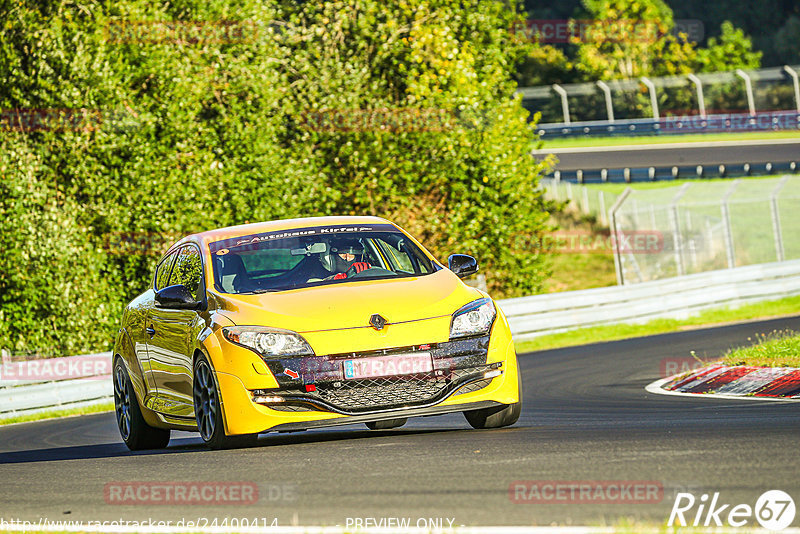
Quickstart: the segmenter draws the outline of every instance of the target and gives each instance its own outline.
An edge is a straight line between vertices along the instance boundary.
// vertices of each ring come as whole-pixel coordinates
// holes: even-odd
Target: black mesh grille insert
[[[318,385],[315,397],[324,401],[340,411],[353,413],[375,410],[397,408],[429,403],[450,393],[466,380],[481,377],[490,365],[470,368],[453,370],[449,376],[436,376],[432,373],[395,377],[360,379],[336,382],[331,384]]]
[[[270,408],[277,411],[290,412],[296,412],[319,411],[314,408],[310,406],[300,405],[284,405],[277,404],[269,406]]]
[[[491,383],[492,379],[488,378],[472,382],[457,390],[456,395],[459,395],[474,392],[482,389],[486,387]]]

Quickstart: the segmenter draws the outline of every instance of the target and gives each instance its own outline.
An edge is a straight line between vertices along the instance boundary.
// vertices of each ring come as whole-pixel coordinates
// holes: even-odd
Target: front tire
[[[194,368],[193,393],[195,415],[198,429],[202,438],[208,447],[212,449],[224,449],[245,447],[255,445],[259,434],[229,435],[225,433],[221,407],[218,390],[212,369],[205,356],[201,355],[197,359]]]
[[[159,449],[167,447],[170,439],[170,430],[155,428],[148,425],[144,419],[128,373],[122,360],[118,357],[115,361],[113,378],[114,390],[115,413],[119,431],[122,438],[130,451],[153,449]]]
[[[463,412],[468,423],[475,429],[486,429],[499,428],[512,425],[517,422],[521,414],[522,402],[522,388],[521,375],[518,364],[517,366],[519,401],[513,404],[493,407]]]

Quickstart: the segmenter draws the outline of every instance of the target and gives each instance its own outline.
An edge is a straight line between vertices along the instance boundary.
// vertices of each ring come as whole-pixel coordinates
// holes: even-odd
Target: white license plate
[[[354,379],[406,375],[430,372],[434,369],[430,352],[419,352],[421,353],[402,354],[347,360],[343,361],[344,375],[345,379]]]

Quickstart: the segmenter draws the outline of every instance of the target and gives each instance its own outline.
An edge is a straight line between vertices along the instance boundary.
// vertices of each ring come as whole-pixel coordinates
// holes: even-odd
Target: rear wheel
[[[148,425],[144,419],[130,379],[123,361],[119,358],[115,361],[113,378],[114,390],[115,414],[120,434],[127,447],[131,450],[161,449],[167,447],[170,437],[170,430],[155,428]]]
[[[211,367],[205,356],[201,355],[196,361],[194,369],[193,391],[194,407],[198,429],[207,446],[213,449],[224,449],[250,446],[256,443],[258,434],[235,435],[229,435],[225,433],[218,391]]]
[[[521,374],[517,365],[519,401],[513,404],[493,407],[469,411],[465,411],[464,415],[468,423],[475,429],[485,429],[498,428],[513,425],[520,417],[522,405],[522,391]]]
[[[383,420],[379,421],[367,422],[366,425],[370,430],[382,430],[400,427],[404,425],[407,421],[407,418],[398,418],[394,419]]]

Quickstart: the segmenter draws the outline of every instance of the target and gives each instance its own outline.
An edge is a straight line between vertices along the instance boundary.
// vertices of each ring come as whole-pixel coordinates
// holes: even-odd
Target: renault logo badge
[[[385,318],[378,314],[373,314],[370,318],[369,322],[374,329],[379,331],[383,329],[387,322]]]

